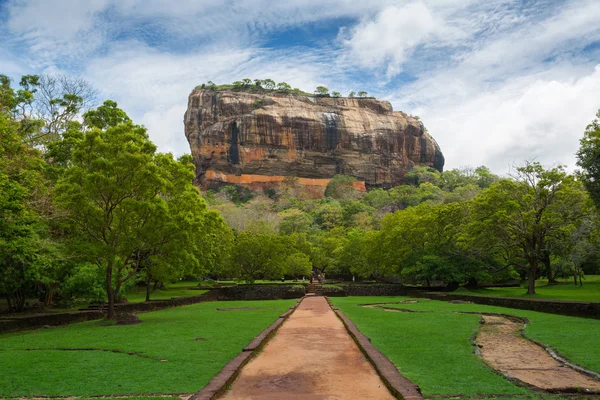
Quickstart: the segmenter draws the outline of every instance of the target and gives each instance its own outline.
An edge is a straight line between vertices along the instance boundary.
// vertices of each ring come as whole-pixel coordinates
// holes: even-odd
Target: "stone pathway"
[[[524,323],[511,321],[507,317],[483,315],[484,321],[476,340],[483,358],[495,369],[526,383],[542,389],[563,389],[581,389],[584,393],[588,391],[600,392],[600,380],[594,379],[590,377],[572,369],[551,357],[543,348],[525,339],[520,333]]]
[[[252,399],[324,399],[344,399],[379,400],[394,399],[371,365],[366,359],[329,306],[324,297],[311,296],[305,298],[297,308],[284,323],[258,356],[245,366],[231,388],[222,398],[231,400]]]

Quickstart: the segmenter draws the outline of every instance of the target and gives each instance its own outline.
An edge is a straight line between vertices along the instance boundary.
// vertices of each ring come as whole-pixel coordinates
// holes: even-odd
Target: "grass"
[[[527,287],[512,287],[498,288],[470,289],[461,288],[453,293],[470,294],[492,296],[547,299],[580,301],[593,302],[600,302],[600,275],[589,275],[584,278],[583,287],[575,286],[571,280],[560,280],[558,284],[547,285],[547,281],[537,281],[536,295],[526,295]]]
[[[496,312],[526,317],[530,321],[525,332],[527,336],[548,345],[560,354],[586,368],[600,372],[600,346],[598,340],[600,329],[600,320],[571,317],[498,307],[472,304],[455,304],[439,301],[420,299],[418,303],[390,304],[385,306],[425,312],[419,313],[394,313],[379,309],[360,307],[359,304],[371,303],[394,302],[408,299],[404,297],[348,297],[344,298],[331,298],[332,302],[343,311],[372,342],[379,349],[393,362],[405,376],[420,386],[425,396],[464,395],[468,396],[497,394],[510,395],[522,395],[530,393],[525,389],[512,383],[490,369],[473,351],[471,340],[479,328],[479,315],[455,313],[460,311],[475,312]]]
[[[143,395],[154,393],[193,393],[205,386],[212,377],[250,341],[291,306],[296,300],[277,300],[273,301],[230,301],[210,302],[140,314],[143,324],[122,326],[102,326],[102,321],[93,321],[43,330],[0,335],[0,397],[37,396],[81,396],[122,394]],[[152,358],[144,358],[132,355],[102,351],[68,351],[50,350],[58,348],[100,348],[138,353]],[[260,307],[256,310],[216,311],[216,307],[224,308]],[[26,348],[46,349],[27,352]]]
[[[150,293],[150,300],[165,300],[173,298],[195,296],[200,295],[207,292],[207,290],[201,290],[191,289],[197,285],[197,283],[187,282],[176,282],[178,283],[166,285],[164,288],[155,290]],[[146,298],[146,288],[142,286],[136,287],[128,292],[126,296],[127,300],[132,303],[144,302]]]

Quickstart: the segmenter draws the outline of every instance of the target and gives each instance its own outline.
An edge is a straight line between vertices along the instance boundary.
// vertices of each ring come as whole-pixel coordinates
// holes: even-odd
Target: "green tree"
[[[268,78],[262,81],[263,87],[267,90],[274,90],[276,86],[276,82],[271,79]]]
[[[152,262],[168,259],[174,262],[198,263],[195,242],[198,238],[193,232],[202,229],[202,219],[206,213],[206,206],[196,189],[190,186],[194,175],[189,159],[174,160],[171,155],[157,154],[156,148],[149,139],[144,128],[133,124],[129,121],[103,130],[94,128],[84,134],[81,140],[74,145],[71,162],[56,186],[56,203],[64,209],[72,232],[79,236],[80,251],[104,270],[108,307],[108,318],[114,318],[114,304],[124,283],[136,276],[149,256]]]
[[[359,91],[358,94],[359,97],[367,97],[368,93],[365,91]]]
[[[324,192],[325,196],[340,200],[341,199],[356,199],[361,196],[361,192],[356,189],[353,185],[358,181],[354,177],[345,175],[341,175],[337,174],[328,183]]]
[[[582,168],[581,174],[581,178],[585,187],[589,193],[597,208],[600,209],[600,110],[596,113],[596,118],[587,126],[583,137],[580,141],[580,147],[577,153],[577,165]]]
[[[251,232],[240,232],[237,236],[231,259],[233,272],[247,282],[252,283],[256,280],[262,278],[271,279],[277,279],[281,277],[284,271],[283,267],[284,261],[290,250],[282,239],[276,235],[255,233]]]
[[[329,94],[329,89],[326,87],[322,86],[318,86],[315,91],[314,93],[319,96],[328,96]]]
[[[348,97],[350,98],[354,98],[356,96],[356,92],[354,91],[350,91]]]
[[[341,93],[336,91],[333,91],[332,93],[332,97],[337,98],[341,97]]]
[[[108,127],[112,127],[131,121],[127,114],[122,110],[118,108],[118,104],[111,100],[105,100],[103,105],[93,110],[90,110],[84,114],[84,124],[89,127],[93,127],[101,129],[107,129]]]
[[[309,257],[305,254],[298,252],[287,256],[284,262],[285,266],[285,273],[297,280],[300,276],[309,276],[312,271],[312,264]]]
[[[286,82],[282,82],[277,84],[277,90],[281,92],[288,93],[291,91],[292,91],[292,87],[288,84]]]
[[[493,184],[474,199],[473,216],[470,226],[471,236],[476,238],[480,248],[489,249],[504,259],[505,264],[526,269],[528,278],[528,294],[535,294],[535,282],[540,264],[546,258],[549,240],[556,235],[568,234],[577,228],[577,222],[581,217],[581,195],[574,177],[567,174],[561,166],[545,170],[539,163],[533,162],[518,168],[515,179],[503,179]]]

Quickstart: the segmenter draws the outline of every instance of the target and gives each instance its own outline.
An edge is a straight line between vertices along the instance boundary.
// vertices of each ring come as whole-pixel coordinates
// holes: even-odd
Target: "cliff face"
[[[266,95],[237,92],[218,92],[200,89],[191,92],[184,119],[185,131],[197,169],[198,180],[205,189],[225,183],[244,184],[254,188],[275,185],[289,177],[296,177],[304,185],[324,188],[330,178],[337,174],[351,175],[368,186],[393,186],[400,183],[406,171],[416,165],[430,166],[442,171],[444,159],[440,149],[418,120],[400,112],[393,112],[390,102],[371,99],[349,98],[317,98],[276,94]]]

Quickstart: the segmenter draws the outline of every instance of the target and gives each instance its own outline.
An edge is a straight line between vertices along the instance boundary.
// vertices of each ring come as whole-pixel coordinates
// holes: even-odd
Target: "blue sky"
[[[562,163],[574,168],[578,140],[600,106],[600,5],[598,0],[384,0],[377,1],[335,0],[86,0],[0,0],[0,71],[18,80],[19,75],[31,73],[65,73],[84,77],[99,89],[102,97],[116,100],[136,122],[144,124],[161,150],[182,154],[190,151],[183,133],[183,115],[191,88],[209,79],[220,84],[243,78],[271,78],[310,91],[320,84],[345,94],[352,90],[363,90],[392,103],[395,109],[419,115],[446,155],[447,167],[487,165],[500,175],[509,172],[511,166],[533,158],[547,165]]]

